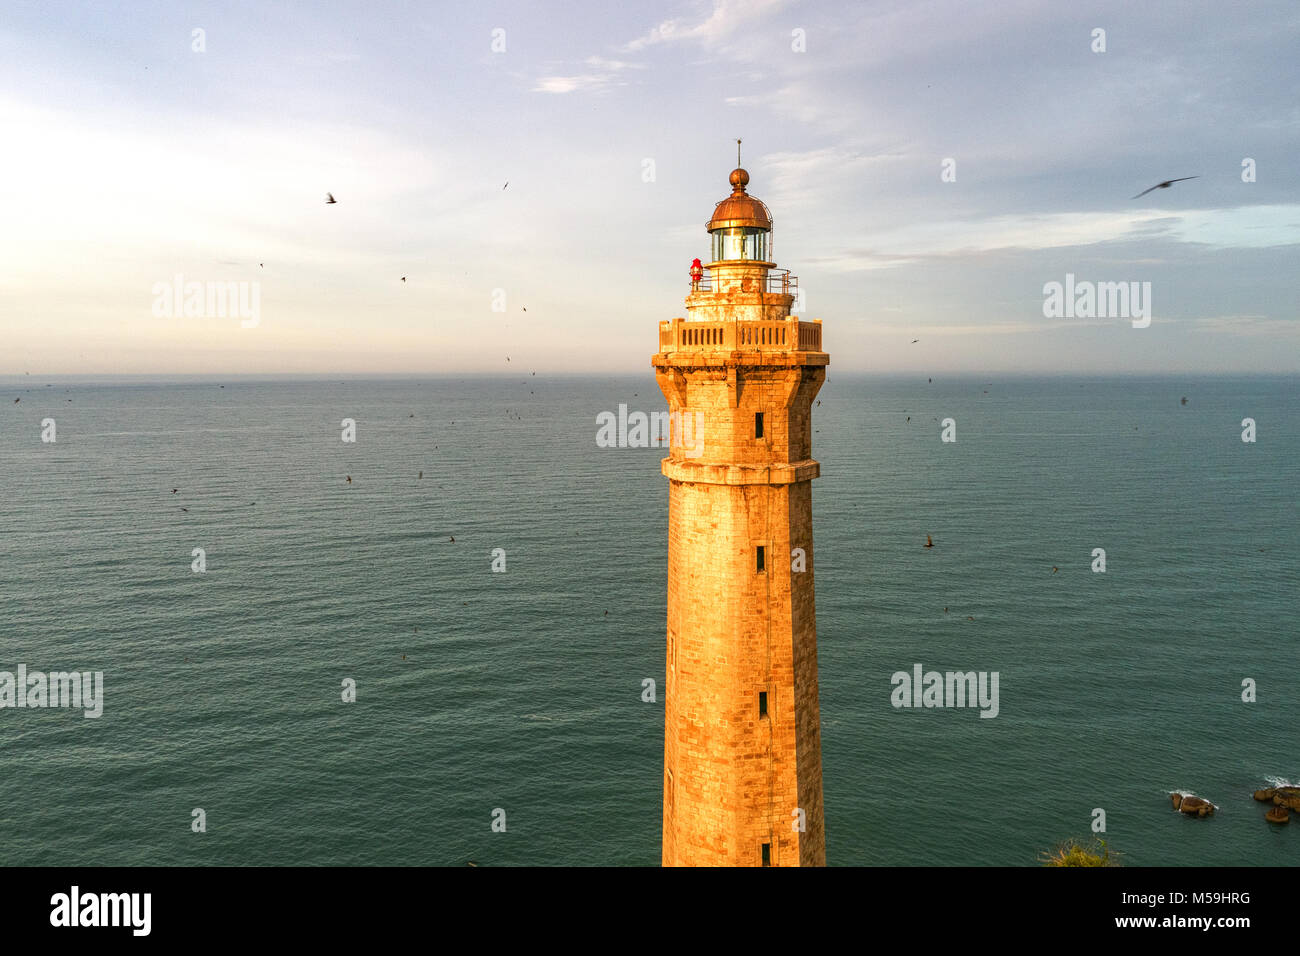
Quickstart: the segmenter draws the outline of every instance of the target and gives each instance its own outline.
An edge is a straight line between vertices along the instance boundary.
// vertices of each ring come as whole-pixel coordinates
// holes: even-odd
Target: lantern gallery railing
[[[782,269],[774,269],[769,271],[763,283],[763,292],[791,295],[798,295],[798,277],[790,274],[788,270]],[[692,280],[692,289],[700,291],[714,291],[715,286],[711,272],[706,268],[697,286]]]
[[[803,321],[796,319],[769,321],[733,320],[702,322],[677,318],[659,323],[659,352],[724,350],[733,351],[765,350],[786,351],[821,351],[821,320]]]

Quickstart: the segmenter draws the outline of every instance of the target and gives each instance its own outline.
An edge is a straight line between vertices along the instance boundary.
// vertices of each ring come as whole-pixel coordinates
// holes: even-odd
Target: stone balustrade
[[[659,323],[659,353],[703,351],[747,351],[822,352],[821,320],[803,321],[793,317],[782,321],[745,320],[693,321],[677,318]]]

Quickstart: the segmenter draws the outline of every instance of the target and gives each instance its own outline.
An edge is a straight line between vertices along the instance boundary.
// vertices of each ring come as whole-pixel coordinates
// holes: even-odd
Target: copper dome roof
[[[734,188],[730,196],[716,204],[713,215],[706,227],[710,232],[720,228],[739,227],[756,227],[769,230],[773,227],[770,212],[762,201],[747,194],[745,188],[749,181],[749,174],[744,168],[737,168],[730,173],[729,181]]]

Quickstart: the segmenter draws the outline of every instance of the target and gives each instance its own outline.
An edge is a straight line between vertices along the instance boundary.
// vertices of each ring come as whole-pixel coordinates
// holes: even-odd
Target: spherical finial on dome
[[[763,202],[745,191],[745,187],[750,181],[749,173],[744,168],[738,167],[729,174],[729,181],[734,191],[725,199],[716,204],[713,216],[706,227],[709,231],[722,228],[755,228],[770,230],[772,225],[770,213]]]

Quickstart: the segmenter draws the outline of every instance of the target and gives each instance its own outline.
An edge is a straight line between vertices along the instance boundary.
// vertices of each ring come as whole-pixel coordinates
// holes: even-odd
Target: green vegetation
[[[1110,851],[1105,841],[1098,839],[1086,845],[1071,839],[1059,845],[1052,851],[1041,854],[1039,859],[1045,867],[1098,867],[1119,866],[1118,858],[1119,854]]]

